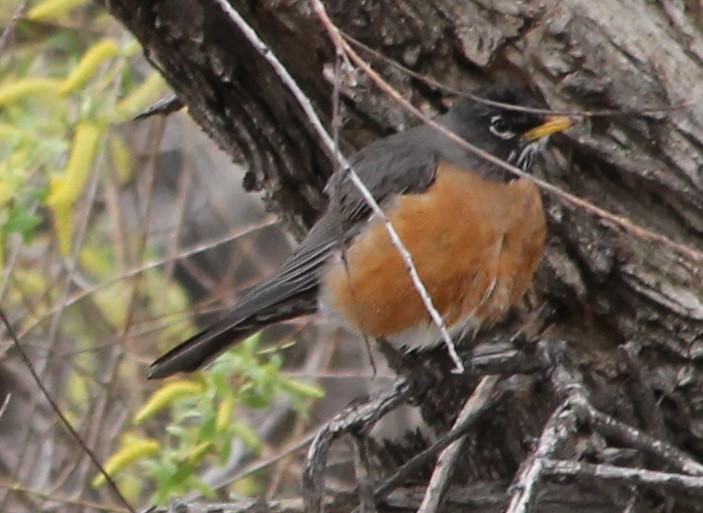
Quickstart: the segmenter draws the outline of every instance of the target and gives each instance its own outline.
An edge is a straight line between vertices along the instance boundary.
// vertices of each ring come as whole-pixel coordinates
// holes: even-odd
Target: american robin
[[[544,246],[546,227],[539,190],[531,179],[520,179],[470,152],[435,129],[421,125],[379,140],[356,152],[348,161],[387,215],[413,259],[421,279],[453,336],[496,322],[521,298],[530,284]],[[320,311],[339,322],[370,337],[380,337],[407,349],[433,347],[442,340],[411,280],[398,250],[392,244],[386,229],[373,213],[343,170],[332,176],[327,189],[338,195],[292,255],[279,270],[249,291],[219,322],[181,343],[152,364],[149,378],[163,378],[178,372],[194,371],[245,337],[267,325]],[[572,125],[568,117],[525,113],[460,98],[437,122],[462,138],[527,172],[549,136]],[[477,93],[485,99],[514,105],[542,108],[546,105],[527,91],[510,87],[492,87]]]

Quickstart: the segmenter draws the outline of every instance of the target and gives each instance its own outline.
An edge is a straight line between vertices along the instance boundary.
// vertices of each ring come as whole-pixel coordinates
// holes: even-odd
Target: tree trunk
[[[550,227],[548,247],[536,279],[536,304],[551,313],[545,337],[566,340],[585,374],[595,406],[690,452],[698,459],[703,458],[703,410],[700,398],[703,382],[697,361],[703,356],[703,70],[703,8],[692,0],[628,1],[385,0],[362,2],[329,0],[324,2],[334,22],[347,34],[414,71],[460,91],[499,81],[519,82],[542,94],[554,110],[584,113],[583,122],[555,140],[541,170],[547,181],[670,240],[655,239],[544,192]],[[226,152],[249,168],[243,186],[251,191],[265,191],[265,200],[299,236],[314,221],[326,202],[322,189],[334,166],[290,91],[215,0],[111,0],[104,5],[136,35],[197,122]],[[307,0],[229,1],[294,77],[328,127],[331,121],[335,49]],[[509,480],[530,448],[524,437],[538,436],[556,397],[533,380],[529,401],[517,392],[497,410],[473,440],[471,470],[464,481]],[[359,70],[346,68],[341,85],[343,119],[342,148],[347,154],[377,138],[415,123]],[[451,102],[446,93],[360,50],[361,54],[410,101],[430,113],[442,112]],[[591,116],[587,113],[604,109],[618,111],[610,116]],[[676,506],[696,511],[696,503],[683,501]],[[618,349],[630,341],[630,354]],[[645,115],[633,110],[654,110]]]

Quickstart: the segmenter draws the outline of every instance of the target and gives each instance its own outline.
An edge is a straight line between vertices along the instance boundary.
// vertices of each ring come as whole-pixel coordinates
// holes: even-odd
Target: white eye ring
[[[502,116],[503,115],[498,114],[491,117],[489,127],[490,132],[500,138],[506,140],[512,139],[516,134],[512,131],[508,129],[505,121]]]

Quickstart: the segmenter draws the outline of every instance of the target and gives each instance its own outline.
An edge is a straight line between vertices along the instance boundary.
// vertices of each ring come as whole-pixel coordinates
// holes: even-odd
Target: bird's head
[[[467,98],[462,98],[452,108],[449,113],[451,121],[449,127],[454,129],[458,135],[480,148],[528,173],[539,151],[544,148],[550,135],[563,131],[573,125],[573,121],[570,117],[521,111],[478,102]],[[485,88],[475,94],[486,100],[522,107],[546,109],[546,104],[529,91],[511,86]]]

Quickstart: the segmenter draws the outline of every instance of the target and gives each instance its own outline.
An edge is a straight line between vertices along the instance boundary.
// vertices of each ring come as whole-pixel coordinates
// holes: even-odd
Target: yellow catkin
[[[128,120],[140,112],[162,93],[165,84],[162,77],[158,73],[154,72],[145,80],[120,101],[115,105],[114,116],[115,120],[119,121]]]
[[[71,205],[61,204],[56,206],[52,209],[54,228],[58,243],[60,255],[66,256],[71,253],[73,237],[73,211]]]
[[[27,19],[34,21],[45,21],[59,18],[64,15],[68,14],[71,10],[86,3],[89,0],[45,0],[30,9],[27,13]]]
[[[124,185],[132,176],[132,156],[128,147],[123,138],[115,133],[110,134],[108,142],[112,166],[117,180],[120,185]]]
[[[32,96],[57,94],[60,82],[56,79],[40,78],[25,78],[14,81],[8,81],[0,86],[0,106],[10,105],[18,101]]]
[[[229,398],[222,401],[218,404],[215,423],[215,427],[217,431],[223,431],[231,424],[232,416],[234,409],[235,404],[233,399]]]
[[[86,122],[77,124],[71,147],[69,159],[62,176],[54,177],[51,184],[47,204],[51,206],[63,203],[70,204],[75,202],[86,184],[88,177],[99,143],[104,128],[96,124]]]
[[[161,446],[157,440],[149,438],[133,438],[121,448],[110,456],[103,467],[107,474],[111,476],[115,474],[130,464],[140,459],[151,456],[159,451]],[[106,480],[103,474],[99,474],[91,482],[92,486],[96,488],[105,484]]]
[[[107,60],[118,54],[118,47],[115,41],[110,39],[104,39],[90,47],[84,54],[68,75],[63,81],[59,89],[60,94],[69,94],[82,86],[93,76],[100,65]]]
[[[69,159],[64,172],[60,175],[52,178],[46,203],[53,213],[55,228],[61,253],[66,256],[70,251],[73,229],[73,206],[86,184],[104,128],[97,124],[85,122],[77,125],[72,144]]]
[[[176,380],[168,383],[155,391],[143,406],[139,410],[135,415],[134,422],[136,424],[140,423],[156,414],[157,412],[170,405],[176,399],[182,397],[199,393],[202,389],[202,385],[196,382],[189,380]]]

